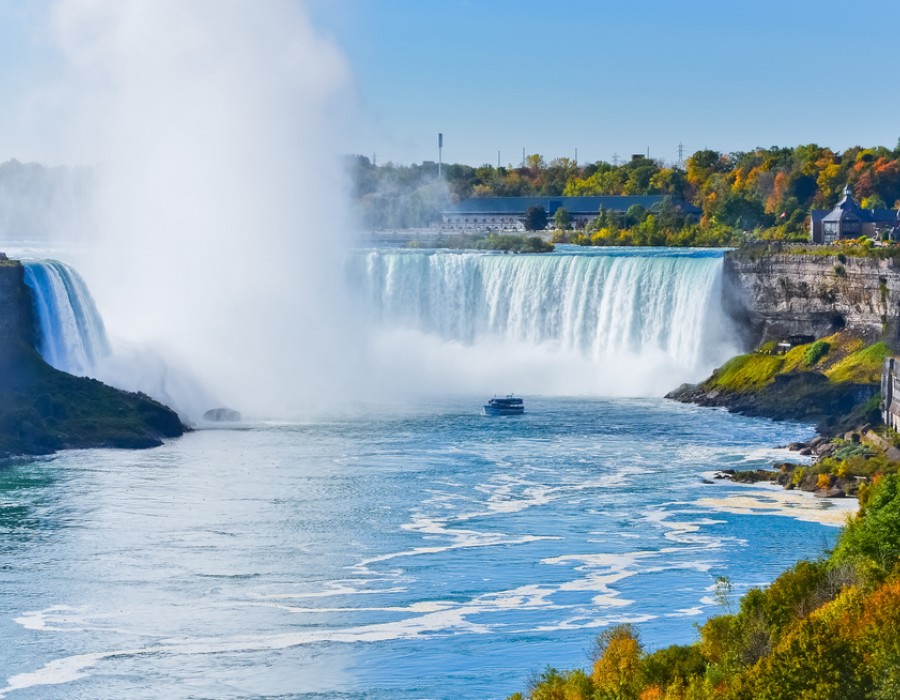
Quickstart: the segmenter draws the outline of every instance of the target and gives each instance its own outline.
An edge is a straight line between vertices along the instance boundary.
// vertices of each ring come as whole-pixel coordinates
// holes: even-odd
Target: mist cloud
[[[97,163],[97,222],[92,244],[76,263],[94,294],[112,336],[137,345],[158,347],[173,364],[186,368],[225,403],[262,415],[280,414],[308,404],[334,389],[331,382],[347,354],[347,308],[341,271],[346,248],[342,173],[337,140],[348,106],[349,71],[339,49],[316,36],[300,4],[286,0],[271,0],[262,5],[234,0],[131,0],[127,1],[67,0],[52,5],[51,34],[65,59],[64,83],[54,92],[68,103],[70,149]]]

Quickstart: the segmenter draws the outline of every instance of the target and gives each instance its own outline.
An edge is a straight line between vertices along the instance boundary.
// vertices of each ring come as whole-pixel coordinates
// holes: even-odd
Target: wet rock
[[[814,495],[819,498],[843,498],[847,496],[841,488],[834,486],[827,489],[819,489],[815,491]]]
[[[833,443],[822,443],[816,448],[814,452],[817,456],[821,457],[833,455],[837,448]]]
[[[242,419],[241,413],[235,410],[223,407],[212,409],[204,413],[203,418],[204,420],[214,422],[240,422]]]

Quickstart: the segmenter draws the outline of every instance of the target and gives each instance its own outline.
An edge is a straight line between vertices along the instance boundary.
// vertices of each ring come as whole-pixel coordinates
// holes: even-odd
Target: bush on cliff
[[[830,349],[830,343],[820,340],[811,344],[804,353],[803,358],[803,365],[806,367],[812,367],[818,363],[823,358],[827,355]]]

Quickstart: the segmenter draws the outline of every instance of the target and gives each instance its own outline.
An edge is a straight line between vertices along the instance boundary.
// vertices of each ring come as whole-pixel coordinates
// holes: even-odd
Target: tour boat
[[[515,397],[512,395],[508,395],[504,398],[492,398],[488,403],[483,406],[483,411],[485,415],[516,415],[524,413],[524,404],[523,399]]]

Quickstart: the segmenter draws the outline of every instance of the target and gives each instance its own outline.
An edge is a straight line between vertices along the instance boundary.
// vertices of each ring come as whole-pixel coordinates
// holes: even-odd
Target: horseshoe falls
[[[685,381],[698,381],[738,350],[738,332],[722,306],[722,255],[720,251],[656,249],[577,249],[564,245],[561,252],[543,255],[516,255],[470,252],[374,250],[358,254],[351,262],[351,278],[377,331],[376,344],[421,386],[434,389],[461,388],[466,390],[511,391],[556,395],[660,396]],[[448,381],[444,387],[436,376]]]
[[[349,281],[358,306],[354,310],[362,319],[355,339],[365,369],[337,393],[358,401],[373,397],[401,403],[412,397],[461,393],[517,393],[554,396],[661,396],[685,381],[698,381],[739,350],[738,331],[722,307],[722,255],[720,251],[656,249],[582,249],[562,245],[560,253],[537,255],[386,249],[354,252],[349,259]],[[95,377],[122,388],[144,391],[188,414],[200,415],[213,400],[188,377],[145,353],[126,357],[111,354],[103,322],[84,282],[73,269],[58,261],[27,261],[26,281],[33,291],[40,330],[40,354],[52,365],[70,373]]]
[[[45,361],[57,369],[80,376],[96,376],[98,362],[109,355],[110,349],[103,322],[85,283],[72,268],[61,262],[50,260],[24,262],[24,280],[32,291],[39,333],[38,350]]]

